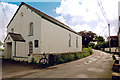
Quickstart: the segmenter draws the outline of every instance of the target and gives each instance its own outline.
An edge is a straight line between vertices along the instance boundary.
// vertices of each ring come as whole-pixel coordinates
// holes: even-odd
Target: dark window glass
[[[69,47],[71,47],[71,35],[69,33]]]
[[[37,40],[35,40],[34,43],[35,43],[35,47],[39,47],[38,46],[39,41]]]

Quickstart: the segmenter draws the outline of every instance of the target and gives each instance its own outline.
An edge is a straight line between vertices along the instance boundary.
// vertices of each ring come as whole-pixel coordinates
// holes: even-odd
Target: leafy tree
[[[108,47],[108,42],[104,42],[106,41],[102,42],[99,42],[95,45],[94,46],[95,49],[99,49],[99,51],[102,47],[103,49]]]
[[[96,35],[96,34],[91,31],[85,32],[87,31],[82,31],[78,33],[82,36],[82,45],[83,43],[84,47],[88,47],[88,46],[90,42],[90,41],[94,41],[94,39]]]
[[[87,46],[94,48],[95,43],[94,45],[94,43],[89,43],[89,45]]]
[[[0,46],[4,45],[3,44],[0,40]]]
[[[95,38],[95,42],[96,41],[98,42],[96,43],[103,42],[106,40],[102,37],[104,36],[96,36]]]

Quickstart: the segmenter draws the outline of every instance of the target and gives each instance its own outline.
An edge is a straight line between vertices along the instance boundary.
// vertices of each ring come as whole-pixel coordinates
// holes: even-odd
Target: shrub
[[[93,54],[93,52],[91,48],[89,47],[88,49],[90,50],[88,50],[90,54]]]
[[[63,58],[64,62],[68,62],[69,58],[69,55],[67,54],[63,55],[62,56],[62,60]]]
[[[90,53],[91,54],[93,54],[93,52],[91,48],[90,47],[88,48],[83,48],[83,51],[86,51]]]
[[[75,59],[80,59],[80,54],[78,53],[75,54]]]
[[[64,63],[75,60],[83,58],[88,56],[92,54],[93,53],[91,48],[85,48],[82,50],[87,52],[85,53],[77,52],[67,53],[62,54],[64,53],[60,54],[54,54],[54,56],[51,57],[52,56],[48,56],[50,57],[52,58],[48,58],[53,60],[48,62],[51,62],[48,64],[52,65]]]
[[[84,55],[82,53],[80,56],[80,59],[84,57]]]
[[[65,61],[61,58],[59,58],[57,62],[59,64],[60,63],[64,63]]]
[[[94,43],[89,43],[88,46],[94,48],[95,43],[94,45]]]
[[[70,54],[69,57],[68,61],[70,61],[74,60],[74,54]]]
[[[0,48],[0,51],[4,51],[4,49]]]
[[[36,60],[33,58],[32,59],[30,63],[33,64],[37,64]]]

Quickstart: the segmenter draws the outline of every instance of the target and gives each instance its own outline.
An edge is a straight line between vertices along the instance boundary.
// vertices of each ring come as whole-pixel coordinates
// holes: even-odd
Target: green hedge
[[[91,54],[93,54],[93,52],[91,48],[91,47],[87,48],[83,48],[83,51],[86,51],[90,53]]]
[[[0,48],[0,51],[4,51],[4,49]]]
[[[59,54],[61,53],[57,54],[58,53],[54,54],[50,54],[53,55],[52,58],[49,58],[53,60],[49,60],[49,63],[53,65],[55,64],[59,64],[68,62],[79,59],[86,57],[92,54],[93,54],[92,49],[90,48],[84,48],[83,51],[85,52],[77,52],[67,53],[63,53]]]
[[[104,50],[104,52],[108,53],[112,53],[114,52]]]

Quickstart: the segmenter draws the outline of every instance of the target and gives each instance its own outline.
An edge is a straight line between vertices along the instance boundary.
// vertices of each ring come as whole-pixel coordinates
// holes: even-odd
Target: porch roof
[[[8,33],[8,35],[10,35],[13,40],[14,41],[18,41],[25,42],[25,41],[21,34],[13,33]]]

